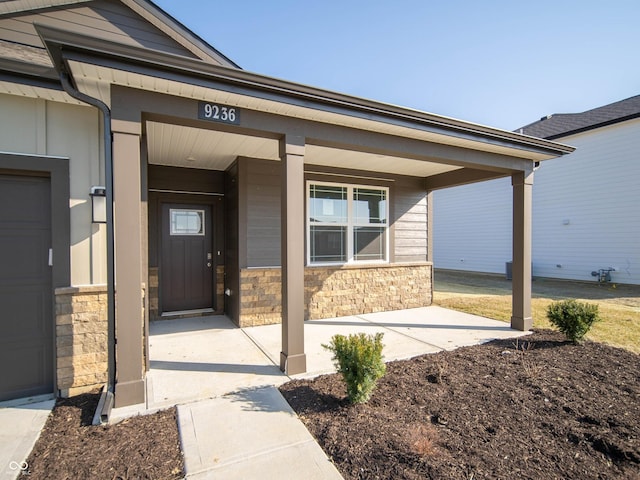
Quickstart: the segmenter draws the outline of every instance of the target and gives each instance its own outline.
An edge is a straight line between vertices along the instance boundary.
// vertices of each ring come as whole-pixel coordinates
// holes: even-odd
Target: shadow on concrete
[[[209,372],[216,373],[234,373],[247,374],[264,375],[281,376],[282,372],[276,367],[271,365],[231,364],[203,362],[186,362],[166,361],[152,360],[150,363],[151,369],[181,371]]]
[[[227,398],[234,403],[239,402],[243,411],[255,411],[271,413],[292,413],[289,406],[279,392],[276,387],[258,387],[256,388],[249,388],[237,391],[228,395]]]
[[[502,331],[506,332],[513,331],[506,323],[505,326],[486,326],[470,324],[435,324],[413,323],[391,323],[375,322],[370,320],[366,320],[367,324],[360,322],[354,322],[346,320],[333,320],[329,321],[317,320],[311,320],[304,323],[310,325],[348,326],[353,326],[366,328],[367,326],[374,327],[381,327],[389,329],[400,328],[430,329],[453,330],[474,330],[497,331]]]

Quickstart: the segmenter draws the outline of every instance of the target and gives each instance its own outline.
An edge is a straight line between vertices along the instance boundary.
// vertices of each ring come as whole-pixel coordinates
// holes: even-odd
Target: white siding
[[[536,174],[534,189],[533,244],[534,275],[581,280],[592,280],[591,271],[614,266],[617,271],[611,276],[614,282],[640,284],[640,144],[640,120],[634,120],[563,138],[563,142],[577,147],[577,151],[567,157],[547,162]]]
[[[102,284],[106,282],[105,238],[106,232],[104,226],[91,223],[91,203],[89,193],[91,185],[104,185],[104,170],[101,152],[100,118],[96,109],[29,98],[0,94],[0,150],[5,152],[68,157],[70,168],[71,280],[72,285]]]
[[[505,271],[505,262],[511,260],[512,219],[511,178],[505,178],[447,189],[434,192],[433,238],[434,248],[434,266],[439,268],[483,272],[500,273]]]
[[[593,281],[591,271],[614,266],[612,282],[640,284],[640,120],[637,119],[563,138],[561,142],[578,147],[573,154],[543,163],[535,175],[533,193],[533,232],[532,255],[534,276]],[[511,255],[510,234],[512,217],[503,214],[505,202],[511,204],[510,180],[506,179],[434,192],[434,256],[436,268],[494,272],[504,272],[504,260]],[[505,243],[505,229],[509,231],[509,241]]]

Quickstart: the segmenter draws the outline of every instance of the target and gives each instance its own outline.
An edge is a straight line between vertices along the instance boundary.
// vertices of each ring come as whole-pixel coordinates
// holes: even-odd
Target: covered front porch
[[[279,324],[238,329],[225,315],[152,322],[150,328],[150,369],[147,374],[146,391],[147,403],[114,410],[114,416],[125,415],[137,410],[143,411],[217,397],[244,389],[278,385],[290,380],[279,368],[281,345],[281,328]],[[307,358],[307,372],[292,377],[317,375],[335,372],[330,352],[322,348],[322,344],[328,344],[334,334],[348,335],[361,332],[369,334],[383,332],[384,356],[386,361],[405,359],[424,354],[453,349],[463,346],[479,344],[493,339],[512,338],[527,334],[511,328],[506,323],[435,306],[309,321],[304,322],[305,351]]]
[[[167,273],[174,257],[207,281],[182,290],[207,292],[208,298],[184,305],[177,296],[164,307],[174,313],[192,309],[229,315],[238,325],[250,293],[242,289],[244,273],[256,268],[279,269],[278,291],[268,300],[280,309],[281,324],[268,329],[279,334],[262,341],[270,359],[288,376],[322,369],[310,351],[320,345],[306,313],[306,271],[334,267],[318,280],[319,288],[349,269],[365,270],[371,264],[422,273],[428,284],[413,279],[406,284],[421,285],[422,306],[431,304],[433,190],[502,177],[511,177],[513,188],[513,302],[512,327],[523,332],[531,327],[530,289],[531,273],[531,198],[535,163],[570,152],[570,147],[441,116],[372,101],[134,47],[121,48],[89,37],[48,27],[38,27],[68,93],[102,110],[105,132],[105,160],[107,204],[107,256],[110,389],[114,390],[116,407],[151,401],[147,384],[151,382],[154,396],[162,389],[155,380],[149,322],[153,284],[154,247],[158,259],[169,244],[169,253],[159,262],[160,301],[169,299],[164,279],[176,280],[185,272]],[[342,299],[326,291],[335,315],[348,314],[350,319],[327,323],[329,328],[382,325],[390,321],[367,320],[367,313],[405,307],[412,294],[397,295],[399,304],[370,306],[363,297],[360,312],[344,311],[339,307],[355,305],[353,293],[364,297],[356,287]],[[428,331],[426,318],[416,318],[411,325],[401,323],[389,330],[391,336]],[[185,232],[192,239],[204,239],[189,252],[172,257],[172,234],[181,242]],[[162,169],[196,172],[184,187],[174,172],[164,179],[152,176]],[[154,230],[153,209],[168,219],[164,231]],[[430,341],[411,336],[409,351]],[[398,290],[389,280],[378,298]],[[351,278],[342,283],[355,287],[363,280]],[[198,219],[188,229],[179,219]],[[215,178],[204,183],[205,172],[215,172]]]

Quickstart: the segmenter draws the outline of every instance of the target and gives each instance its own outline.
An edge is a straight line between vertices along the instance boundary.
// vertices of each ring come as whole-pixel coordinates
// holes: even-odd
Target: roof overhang
[[[433,162],[429,165],[419,159],[390,162],[383,154],[377,162],[371,162],[370,155],[366,163],[370,169],[424,177],[443,174],[456,169],[473,167],[474,152],[522,160],[524,165],[549,159],[572,152],[575,148],[546,140],[411,109],[360,98],[204,62],[162,52],[122,45],[37,24],[37,29],[57,70],[69,73],[79,90],[110,105],[112,84],[182,97],[221,103],[231,106],[290,117],[453,147],[465,151],[461,163]],[[344,166],[344,158],[336,161],[337,155],[326,155],[326,150],[313,157],[326,159],[317,164],[332,166],[330,159]],[[357,168],[365,163],[354,153],[350,153],[351,159],[350,166]],[[509,173],[505,170],[501,170],[502,176]]]

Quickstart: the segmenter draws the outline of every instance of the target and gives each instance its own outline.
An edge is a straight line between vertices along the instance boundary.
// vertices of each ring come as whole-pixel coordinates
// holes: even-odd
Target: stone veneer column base
[[[432,282],[433,266],[431,262],[422,263],[354,266],[305,267],[305,320],[312,320],[428,306],[432,304]],[[280,268],[252,268],[240,270],[240,304],[239,325],[243,327],[281,323],[281,277]]]
[[[107,288],[103,285],[89,286],[59,288],[55,290],[56,340],[56,359],[57,387],[62,397],[67,397],[86,392],[101,386],[107,382],[108,360],[107,305]]]

